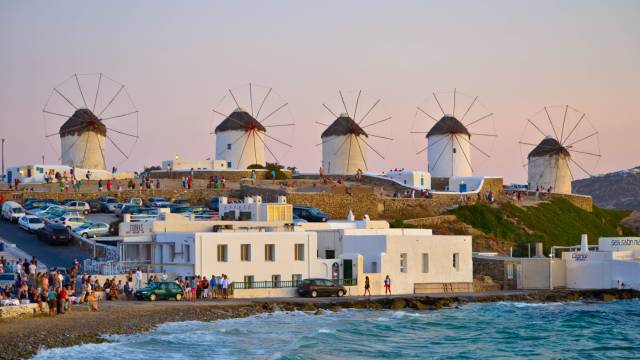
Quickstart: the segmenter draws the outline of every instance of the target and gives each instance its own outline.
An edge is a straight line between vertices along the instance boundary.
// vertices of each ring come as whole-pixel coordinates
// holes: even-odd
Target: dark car
[[[173,200],[173,204],[175,204],[185,206],[190,206],[190,204],[188,200],[183,198],[177,198]]]
[[[99,200],[89,200],[88,203],[90,208],[90,212],[93,213],[97,213],[104,212],[106,208]]]
[[[216,212],[219,212],[220,198],[218,197],[215,197],[211,198],[208,204],[208,208]]]
[[[293,205],[293,214],[300,218],[305,220],[309,222],[325,222],[329,219],[329,215],[323,212],[318,209],[313,207],[307,206]]]
[[[173,282],[153,282],[141,289],[140,289],[135,292],[135,297],[139,300],[147,300],[154,301],[162,299],[174,299],[180,301],[183,297],[183,290],[177,283]]]
[[[345,287],[341,285],[336,285],[332,280],[326,279],[316,278],[314,279],[305,279],[298,285],[297,290],[298,295],[303,296],[317,297],[318,296],[336,296],[341,297],[345,295],[346,291]]]
[[[63,224],[59,224],[49,223],[42,228],[38,230],[37,235],[40,240],[48,243],[54,245],[67,245],[71,241],[71,237],[70,232],[67,227]]]
[[[191,213],[193,212],[193,208],[189,206],[186,206],[178,204],[173,204],[169,206],[170,212],[173,213],[180,214]]]

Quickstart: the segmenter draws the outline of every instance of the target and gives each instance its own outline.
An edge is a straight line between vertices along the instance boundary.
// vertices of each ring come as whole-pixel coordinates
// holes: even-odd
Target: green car
[[[154,301],[162,299],[174,299],[180,301],[183,297],[183,290],[177,283],[173,282],[153,282],[146,287],[138,290],[135,293],[135,297],[139,300],[147,300]]]

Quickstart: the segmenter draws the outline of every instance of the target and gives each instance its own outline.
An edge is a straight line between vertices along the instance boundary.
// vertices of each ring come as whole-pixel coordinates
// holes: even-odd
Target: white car
[[[69,210],[76,211],[80,212],[84,214],[89,214],[90,210],[90,207],[88,203],[83,201],[72,201],[68,203],[67,203],[65,207]]]
[[[53,222],[55,223],[62,224],[66,227],[71,230],[72,229],[80,226],[87,222],[84,218],[77,216],[67,216],[65,215],[54,220]]]
[[[17,222],[19,218],[27,214],[20,204],[12,201],[7,201],[2,204],[2,217],[6,220],[13,222]]]
[[[59,205],[54,205],[52,204],[32,211],[33,214],[39,216],[45,216],[54,212],[57,212],[65,209],[65,208]]]
[[[30,232],[34,232],[44,227],[45,225],[44,221],[40,218],[34,215],[25,215],[20,218],[18,222],[19,226],[23,229]]]

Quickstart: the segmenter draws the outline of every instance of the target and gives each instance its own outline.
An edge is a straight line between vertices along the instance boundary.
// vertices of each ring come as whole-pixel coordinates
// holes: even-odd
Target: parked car
[[[186,214],[191,213],[193,212],[193,208],[189,206],[185,206],[178,204],[172,204],[169,208],[171,213],[182,214]]]
[[[57,224],[49,223],[51,224],[46,224],[43,228],[39,229],[37,233],[39,239],[50,244],[55,245],[65,245],[69,243],[71,239],[70,232],[66,226],[61,224]]]
[[[65,209],[65,208],[59,205],[52,204],[48,204],[36,209],[35,209],[31,211],[34,215],[41,216],[45,216],[52,213],[58,212]]]
[[[133,197],[131,198],[126,198],[124,202],[124,204],[130,204],[134,205],[143,206],[143,201],[141,198]]]
[[[302,218],[301,218],[295,214],[293,214],[293,222],[294,224],[307,223],[308,221]]]
[[[329,216],[318,209],[313,207],[308,206],[294,205],[293,208],[293,214],[296,216],[309,222],[326,222],[329,218]]]
[[[103,206],[101,202],[98,200],[92,200],[88,202],[90,209],[90,213],[98,213],[103,212]],[[105,207],[104,207],[105,210],[107,208]]]
[[[173,204],[175,204],[185,206],[190,206],[190,204],[187,199],[181,198],[177,198],[173,200]]]
[[[297,290],[298,295],[303,296],[317,297],[318,296],[336,296],[340,297],[346,295],[346,290],[344,286],[340,285],[336,285],[332,280],[326,279],[314,278],[316,279],[305,279],[298,285]]]
[[[65,206],[66,206],[70,203],[78,200],[72,199],[66,199],[64,200],[60,203],[60,205]]]
[[[181,287],[177,283],[173,282],[153,282],[143,288],[136,291],[134,296],[139,300],[147,300],[154,301],[162,299],[174,299],[180,301],[183,296],[183,292]]]
[[[122,216],[125,214],[131,214],[135,212],[138,209],[142,208],[142,207],[138,205],[126,204],[122,204],[122,206],[120,209],[118,214],[121,216]]]
[[[4,219],[11,222],[18,222],[18,219],[26,214],[25,209],[21,205],[16,202],[12,201],[7,201],[2,204],[2,208],[1,212]]]
[[[0,287],[4,288],[8,285],[13,286],[17,278],[17,274],[13,273],[0,273]]]
[[[29,199],[24,202],[23,206],[25,209],[30,211],[36,208],[39,208],[46,205],[56,205],[60,204],[56,201],[51,199]]]
[[[167,203],[168,201],[163,197],[152,197],[148,198],[145,204],[146,206],[151,207],[157,207],[157,203]]]
[[[34,232],[40,229],[45,226],[45,225],[44,221],[40,218],[34,215],[25,215],[20,218],[18,222],[19,226],[23,229],[30,232]]]
[[[70,230],[86,223],[87,222],[84,218],[77,216],[63,216],[57,218],[53,220],[54,223],[61,224],[65,225]]]
[[[109,236],[110,232],[109,225],[105,223],[97,222],[87,222],[77,227],[72,230],[76,234],[85,238]]]
[[[73,210],[81,212],[86,215],[87,213],[88,215],[91,209],[90,206],[87,202],[81,201],[71,201],[64,205],[69,210]]]
[[[124,203],[121,203],[113,205],[113,211],[112,211],[114,214],[119,216],[122,215],[121,211],[125,205]]]
[[[216,212],[219,212],[220,198],[218,197],[215,197],[211,198],[208,204],[208,208]]]
[[[106,212],[113,212],[115,204],[118,204],[119,202],[116,198],[107,196],[103,196],[99,200],[103,205],[103,211]]]

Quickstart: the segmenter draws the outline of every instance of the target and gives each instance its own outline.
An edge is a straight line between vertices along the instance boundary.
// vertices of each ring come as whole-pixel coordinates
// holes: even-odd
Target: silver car
[[[80,226],[73,229],[74,233],[85,238],[95,237],[110,236],[109,226],[108,224],[99,222],[87,222]]]

